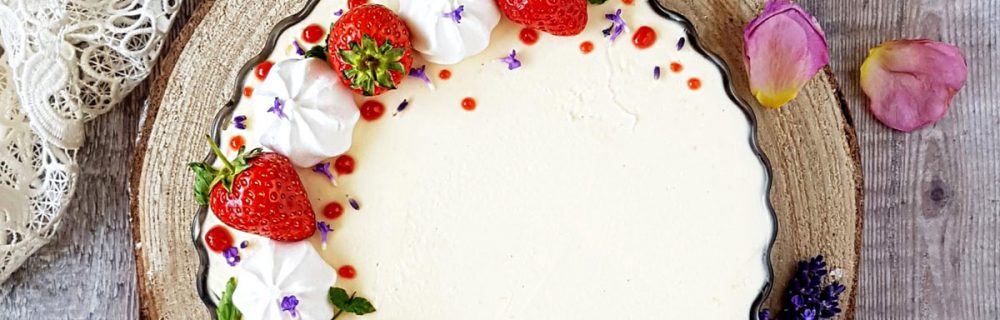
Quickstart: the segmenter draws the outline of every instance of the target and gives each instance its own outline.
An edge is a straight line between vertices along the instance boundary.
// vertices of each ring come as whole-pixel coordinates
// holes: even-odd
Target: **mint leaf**
[[[305,58],[316,58],[321,59],[325,61],[327,60],[327,47],[320,45],[316,45],[309,49],[304,55]]]
[[[241,312],[233,305],[232,298],[233,293],[236,287],[236,278],[230,278],[226,284],[226,288],[220,299],[218,307],[216,310],[218,320],[240,320],[242,316]]]
[[[599,5],[604,3],[608,0],[588,0],[589,3],[593,5]]]
[[[362,297],[355,297],[354,294],[348,295],[345,289],[335,287],[331,287],[328,297],[330,301],[338,310],[334,317],[335,320],[342,312],[352,313],[358,315],[362,315],[375,312],[376,310],[374,306],[366,299]]]

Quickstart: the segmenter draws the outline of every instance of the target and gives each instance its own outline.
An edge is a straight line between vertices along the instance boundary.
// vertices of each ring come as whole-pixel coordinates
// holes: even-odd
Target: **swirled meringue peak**
[[[298,167],[311,167],[324,160],[344,153],[350,148],[355,125],[360,117],[360,113],[350,91],[341,84],[336,73],[322,60],[310,58],[285,60],[274,65],[267,78],[253,93],[252,100],[254,115],[253,120],[260,129],[259,141],[264,146],[287,157]]]
[[[407,22],[413,35],[413,47],[427,60],[433,63],[446,65],[458,63],[468,57],[478,54],[488,47],[492,30],[497,26],[501,14],[493,0],[399,0],[399,15]]]

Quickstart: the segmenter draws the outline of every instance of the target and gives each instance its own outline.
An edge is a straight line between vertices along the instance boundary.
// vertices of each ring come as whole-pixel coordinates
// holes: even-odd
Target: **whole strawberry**
[[[328,59],[334,70],[338,71],[342,82],[357,93],[367,96],[374,96],[396,88],[412,65],[412,47],[410,39],[410,32],[404,21],[388,8],[375,4],[364,4],[349,10],[334,23],[328,38]]]
[[[288,158],[277,153],[263,152],[259,148],[246,152],[242,147],[235,158],[231,160],[226,159],[210,136],[208,139],[212,149],[223,162],[222,169],[216,169],[205,163],[194,163],[188,164],[196,174],[195,194],[197,203],[208,206],[223,223],[235,229],[269,238],[278,241],[297,241],[305,239],[314,234],[316,229],[316,218],[302,183]]]
[[[588,18],[587,9],[587,0],[496,0],[497,5],[507,18],[514,22],[557,36],[570,36],[580,34],[586,27]]]

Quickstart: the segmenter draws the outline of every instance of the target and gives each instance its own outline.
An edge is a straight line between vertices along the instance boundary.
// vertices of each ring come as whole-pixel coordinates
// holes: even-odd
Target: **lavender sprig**
[[[238,247],[229,247],[223,251],[223,255],[228,265],[232,266],[236,266],[241,260],[239,253]]]
[[[676,48],[679,52],[679,50],[683,49],[686,43],[686,39],[685,37],[681,37],[678,41],[676,45]]]
[[[605,37],[610,37],[611,42],[614,42],[623,32],[627,30],[627,24],[621,16],[622,10],[618,8],[614,14],[606,14],[605,17],[608,20],[612,22],[610,26],[602,31]]]
[[[295,51],[295,53],[301,56],[304,56],[306,52],[305,51],[301,46],[297,40],[293,40],[292,43],[292,45]]]
[[[246,125],[245,121],[247,120],[247,117],[243,115],[239,115],[235,117],[234,118],[234,124],[235,128],[240,130],[244,130],[246,129]]]
[[[434,85],[430,79],[426,74],[426,64],[418,68],[411,68],[408,73],[409,76],[417,78],[423,81],[429,88],[434,89]]]
[[[292,295],[284,296],[280,304],[281,310],[289,312],[292,318],[297,318],[297,313],[296,309],[299,303],[299,301],[296,296]]]
[[[330,162],[324,162],[314,165],[311,171],[324,175],[327,179],[331,181],[335,181],[335,177],[330,169],[331,165]]]
[[[317,228],[321,235],[322,244],[322,248],[325,249],[327,245],[328,235],[329,232],[333,231],[333,229],[330,225],[323,221],[321,221],[317,223]]]
[[[273,106],[266,111],[269,113],[275,113],[278,117],[279,119],[283,119],[287,118],[287,117],[283,110],[283,104],[279,98],[275,96]]]
[[[653,74],[654,80],[659,80],[661,75],[661,70],[660,66],[655,66],[653,70]]]
[[[403,111],[408,107],[409,103],[410,102],[406,99],[404,99],[398,106],[393,114],[394,116]]]
[[[517,68],[521,67],[521,62],[517,59],[516,54],[516,50],[512,50],[511,54],[508,56],[500,59],[500,60],[508,65],[508,69],[511,70],[517,69]]]
[[[456,23],[461,24],[462,14],[464,11],[464,5],[460,5],[460,6],[452,11],[443,13],[443,17],[450,18]]]
[[[839,307],[839,296],[847,288],[835,280],[824,287],[822,278],[828,274],[827,265],[822,254],[807,261],[799,261],[795,274],[786,287],[782,301],[782,310],[773,319],[770,310],[764,309],[759,314],[760,319],[765,320],[818,320],[831,319],[842,311]]]

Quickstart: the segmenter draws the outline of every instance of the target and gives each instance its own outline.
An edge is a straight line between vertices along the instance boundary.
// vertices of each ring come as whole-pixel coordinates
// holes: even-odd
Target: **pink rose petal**
[[[953,97],[964,86],[967,75],[967,67],[966,62],[959,49],[948,44],[927,40],[897,40],[887,42],[871,50],[861,69],[861,86],[870,101],[869,108],[875,117],[888,127],[905,132],[913,131],[938,121],[944,116]]]
[[[747,26],[744,32],[744,61],[749,77],[751,91],[762,105],[772,108],[779,108],[795,98],[800,90],[822,68],[828,64],[829,57],[827,44],[824,33],[814,18],[798,6],[787,0],[769,0],[762,13]]]

